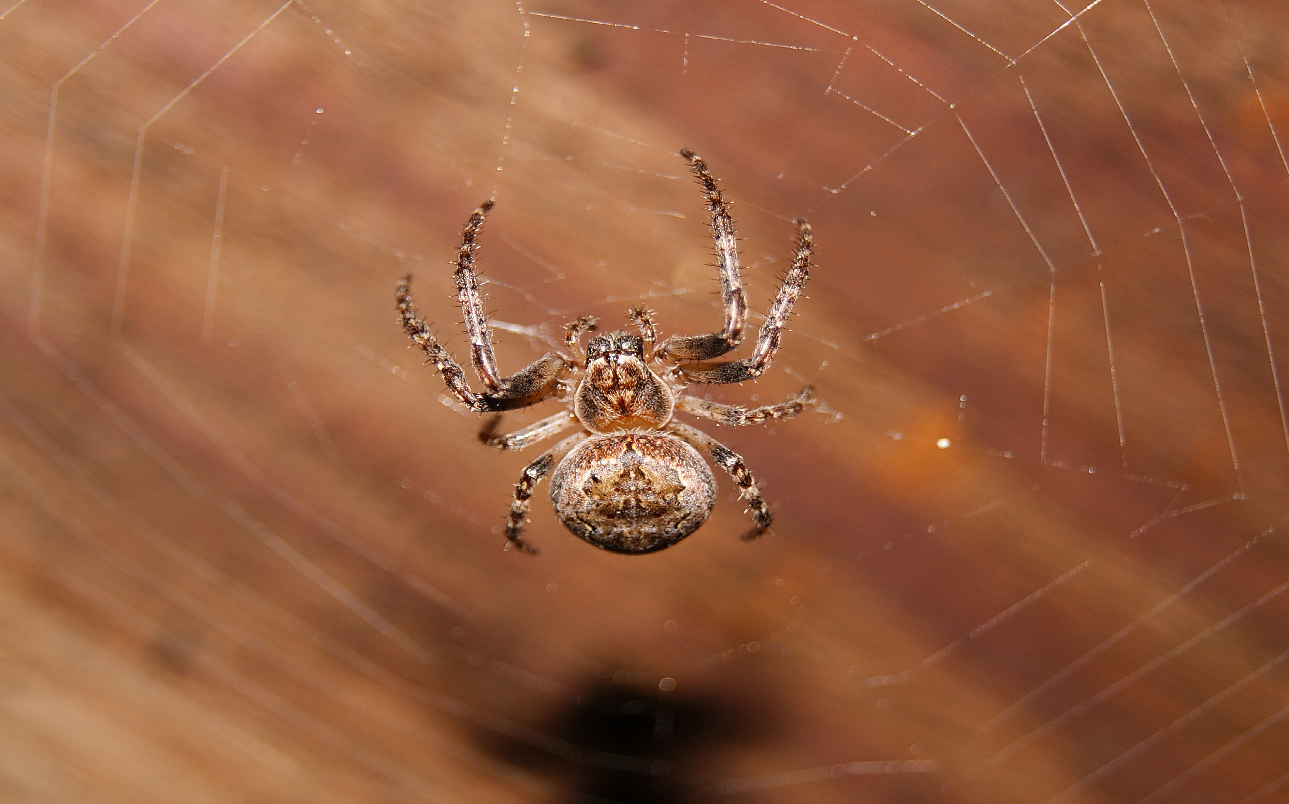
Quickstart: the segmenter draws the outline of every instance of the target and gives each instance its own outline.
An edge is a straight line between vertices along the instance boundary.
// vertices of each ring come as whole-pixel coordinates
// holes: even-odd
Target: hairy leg
[[[481,412],[487,410],[487,404],[481,396],[474,393],[469,387],[462,369],[449,353],[439,344],[423,320],[418,317],[410,295],[409,285],[411,280],[410,275],[401,279],[396,288],[396,300],[404,328],[415,344],[421,348],[443,378],[450,392],[463,404],[473,410]]]
[[[709,456],[718,465],[725,469],[740,490],[740,496],[746,500],[749,512],[755,524],[753,528],[743,534],[742,538],[747,541],[757,538],[768,529],[772,521],[772,517],[767,506],[756,487],[754,479],[740,456],[703,432],[682,423],[674,421],[668,425],[667,429]]]
[[[519,450],[564,431],[578,422],[569,411],[562,411],[509,434],[496,434],[503,415],[499,413],[487,419],[479,434],[479,439],[489,446],[504,450]]]
[[[558,354],[549,353],[510,377],[501,380],[500,390],[477,394],[469,387],[464,371],[448,351],[441,346],[424,321],[417,316],[410,292],[411,275],[401,279],[396,288],[396,300],[404,328],[415,344],[421,348],[443,378],[450,392],[465,406],[476,412],[498,411],[517,408],[535,403],[555,391],[559,380],[569,367],[568,361]]]
[[[786,324],[808,278],[813,244],[811,226],[803,219],[798,219],[797,248],[793,264],[786,274],[759,334],[752,356],[746,359],[729,361],[704,368],[687,369],[682,372],[683,377],[690,382],[714,384],[736,383],[759,377],[769,365],[780,344]]]
[[[477,249],[476,239],[487,214],[496,203],[490,198],[474,210],[464,228],[456,262],[457,266],[454,276],[457,288],[457,296],[471,344],[472,363],[487,391],[494,394],[502,389],[502,381],[498,373],[485,311],[473,265],[474,253]]]
[[[684,411],[701,417],[736,426],[744,426],[775,419],[793,418],[800,414],[808,404],[814,403],[812,387],[808,386],[795,397],[780,403],[752,408],[727,405],[690,396],[679,396],[676,401],[676,409]]]
[[[671,336],[658,349],[659,356],[669,360],[710,360],[728,352],[741,343],[747,310],[746,295],[741,283],[734,224],[725,201],[716,181],[703,160],[687,148],[679,152],[689,163],[702,188],[712,216],[711,228],[716,252],[725,321],[720,333],[690,336]]]
[[[536,486],[564,456],[574,446],[587,437],[587,433],[577,433],[563,440],[537,458],[524,469],[519,480],[516,484],[505,530],[507,548],[512,544],[525,553],[536,554],[537,550],[521,538],[521,534],[531,498]]]

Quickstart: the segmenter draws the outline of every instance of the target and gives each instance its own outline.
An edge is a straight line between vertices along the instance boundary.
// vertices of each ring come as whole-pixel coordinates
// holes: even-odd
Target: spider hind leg
[[[521,537],[521,533],[532,496],[537,485],[564,456],[578,443],[587,437],[587,433],[577,433],[561,441],[526,466],[516,484],[510,509],[505,528],[506,547],[513,545],[524,553],[537,554],[537,550]]]
[[[742,540],[749,541],[762,535],[772,524],[772,516],[767,505],[761,496],[755,482],[742,457],[702,431],[679,422],[673,422],[667,427],[670,431],[707,455],[727,472],[740,490],[740,496],[745,500],[755,526],[742,535]]]

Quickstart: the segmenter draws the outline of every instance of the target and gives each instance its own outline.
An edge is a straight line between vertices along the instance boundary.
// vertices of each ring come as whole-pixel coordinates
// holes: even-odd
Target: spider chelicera
[[[684,394],[687,384],[734,384],[761,376],[773,358],[794,305],[808,277],[812,247],[811,227],[798,218],[795,259],[784,277],[749,358],[715,362],[742,342],[747,304],[740,277],[733,221],[715,180],[703,160],[687,149],[682,151],[703,190],[711,215],[725,320],[721,332],[694,336],[672,336],[659,343],[652,312],[640,307],[627,313],[640,334],[617,331],[591,337],[583,352],[581,337],[597,329],[594,317],[582,317],[565,325],[566,354],[551,352],[507,378],[499,375],[473,261],[477,235],[494,201],[486,201],[469,216],[456,261],[457,296],[471,344],[472,366],[485,388],[481,394],[470,389],[464,371],[417,316],[409,291],[410,275],[397,284],[396,298],[405,330],[439,371],[451,393],[465,406],[478,413],[499,412],[485,423],[479,436],[488,446],[516,451],[576,426],[581,430],[559,442],[526,466],[515,489],[505,530],[506,543],[531,554],[537,551],[520,536],[536,484],[553,469],[550,496],[558,519],[578,537],[612,552],[635,554],[662,550],[693,532],[710,516],[717,485],[700,451],[728,472],[745,500],[755,525],[742,538],[755,539],[769,527],[772,517],[741,457],[703,432],[674,418],[677,411],[737,426],[794,417],[813,401],[811,386],[783,403],[752,408],[725,405]],[[552,396],[564,403],[566,409],[507,435],[498,433],[502,411],[529,406]]]

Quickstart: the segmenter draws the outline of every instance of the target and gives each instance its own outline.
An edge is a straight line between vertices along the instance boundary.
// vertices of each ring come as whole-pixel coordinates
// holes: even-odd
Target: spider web
[[[1281,44],[1287,21],[1276,4],[1107,0],[663,3],[505,2],[431,6],[256,2],[18,3],[0,10],[0,84],[5,132],[0,457],[6,698],[0,779],[16,799],[414,801],[1007,801],[1264,802],[1289,800],[1289,565],[1285,550],[1289,423],[1281,378],[1288,337],[1285,233],[1289,86]],[[502,367],[512,370],[558,346],[562,323],[584,313],[624,327],[626,307],[648,303],[665,333],[712,331],[721,319],[703,207],[677,149],[702,154],[732,201],[755,326],[791,257],[792,219],[809,217],[818,243],[817,265],[773,369],[757,383],[699,391],[730,405],[777,401],[812,383],[826,408],[797,420],[738,431],[701,423],[748,461],[776,515],[776,529],[755,545],[737,543],[746,522],[727,481],[712,519],[685,543],[650,558],[609,556],[567,537],[538,493],[530,527],[536,560],[499,550],[510,485],[536,453],[498,454],[477,445],[477,420],[452,402],[393,322],[393,283],[411,272],[419,308],[464,358],[448,263],[470,209],[495,196],[480,255]],[[552,411],[549,405],[506,418],[510,429]]]

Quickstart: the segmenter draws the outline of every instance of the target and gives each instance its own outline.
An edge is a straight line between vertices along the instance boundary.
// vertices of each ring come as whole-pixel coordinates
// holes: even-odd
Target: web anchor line
[[[1242,619],[1255,609],[1272,600],[1289,589],[1289,580],[1213,625],[1206,628],[1177,646],[1055,717],[1004,747],[964,774],[970,779],[1008,760],[1023,748],[1052,733],[1077,717],[1085,713],[1194,646]]]
[[[1061,670],[1011,704],[981,726],[979,730],[980,734],[988,734],[1004,722],[1018,714],[1022,709],[1085,666],[1098,656],[1140,628],[1145,622],[1169,608],[1202,583],[1229,565],[1277,530],[1274,525],[1244,544],[1166,597],[1150,609],[1098,644]]]
[[[930,670],[934,666],[959,650],[971,641],[982,637],[1000,624],[1082,573],[1092,565],[1092,560],[1088,559],[983,623],[961,637],[927,657],[915,668],[910,668],[899,673],[866,678],[862,682],[863,687],[880,687],[903,683],[912,678],[917,672]]]
[[[1209,370],[1238,488],[1241,494],[1245,488],[1230,417],[1218,372],[1211,333],[1200,296],[1197,276],[1185,219],[1180,211],[1146,148],[1134,123],[1081,23],[1076,18],[1073,23],[1078,31],[1140,154],[1160,193],[1174,218],[1190,282],[1192,296],[1205,348]],[[1172,52],[1161,33],[1161,40],[1172,57]]]
[[[1047,804],[1063,804],[1172,735],[1193,724],[1224,701],[1289,660],[1289,650],[1264,663],[1260,667],[1209,698],[1205,702],[1133,746],[1080,780],[1052,799]],[[1174,783],[1196,773],[1209,760],[1204,760],[1145,798],[1163,795],[1169,789],[1176,789]]]

